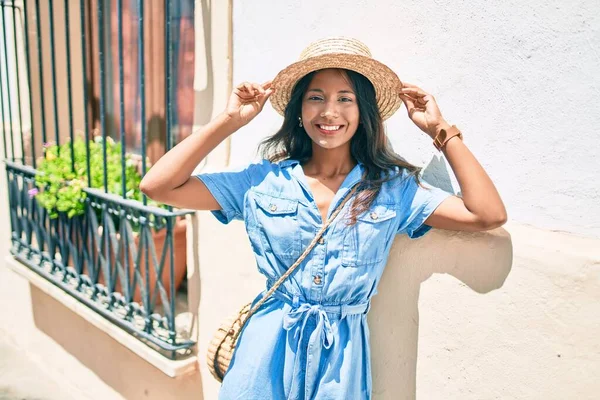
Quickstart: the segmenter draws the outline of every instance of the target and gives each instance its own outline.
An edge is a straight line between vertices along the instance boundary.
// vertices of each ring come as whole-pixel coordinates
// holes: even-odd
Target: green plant
[[[48,211],[50,218],[57,218],[60,212],[65,212],[69,218],[84,214],[86,194],[84,190],[88,185],[86,142],[78,137],[73,143],[74,168],[72,168],[72,155],[70,142],[59,145],[51,144],[45,144],[44,156],[37,166],[38,173],[35,179],[35,184],[38,190],[34,189],[28,193],[36,196],[37,201]],[[107,184],[108,193],[122,195],[123,190],[122,185],[123,178],[121,162],[121,144],[108,137],[106,141],[106,165],[103,156],[103,140],[102,136],[96,136],[94,140],[89,142],[89,159],[91,175],[91,188],[104,189],[104,170],[106,166]],[[141,177],[137,167],[138,162],[129,153],[125,157],[125,198],[142,201],[142,194],[139,188]],[[148,201],[153,205],[158,206],[156,202]]]

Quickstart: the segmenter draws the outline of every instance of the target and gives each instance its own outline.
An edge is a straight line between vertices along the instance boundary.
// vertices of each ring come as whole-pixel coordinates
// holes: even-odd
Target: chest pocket
[[[393,235],[392,230],[395,225],[396,211],[388,205],[381,204],[379,205],[373,205],[369,210],[358,217],[356,224],[345,228],[342,256],[342,265],[354,267],[378,263],[383,261],[387,244]]]
[[[259,193],[253,193],[252,197],[255,204],[255,223],[251,228],[251,239],[261,242],[262,249],[266,254],[271,253],[281,259],[294,259],[298,258],[300,254],[301,238],[301,232],[298,223],[298,201]]]

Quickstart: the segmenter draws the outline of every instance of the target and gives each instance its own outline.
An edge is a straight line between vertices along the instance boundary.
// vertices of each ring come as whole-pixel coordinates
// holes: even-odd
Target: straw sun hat
[[[397,75],[388,67],[382,63],[373,59],[367,46],[361,42],[355,39],[340,37],[321,39],[309,45],[301,54],[299,60],[279,72],[272,82],[272,87],[276,89],[270,98],[273,108],[282,115],[290,99],[293,88],[302,77],[313,71],[329,68],[340,68],[354,71],[363,75],[372,83],[375,89],[378,108],[383,120],[389,118],[402,104],[399,94],[402,84]]]

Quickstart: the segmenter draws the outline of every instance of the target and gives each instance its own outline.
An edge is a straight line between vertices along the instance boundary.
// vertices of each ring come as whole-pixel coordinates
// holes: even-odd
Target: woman
[[[142,190],[153,199],[179,207],[212,211],[221,222],[244,219],[260,272],[266,276],[268,289],[293,264],[344,197],[356,186],[356,191],[307,257],[250,319],[243,331],[220,393],[221,399],[369,399],[371,395],[369,337],[366,316],[395,235],[402,232],[413,238],[421,236],[433,227],[452,230],[479,231],[501,226],[506,220],[505,208],[490,178],[463,142],[460,132],[445,121],[433,97],[416,86],[401,82],[389,68],[372,58],[365,45],[353,39],[333,38],[313,43],[303,53],[300,60],[281,71],[271,84],[242,83],[233,91],[225,111],[198,132],[185,140],[160,159],[141,183]],[[383,121],[394,113],[404,103],[411,121],[432,138],[449,162],[461,187],[462,199],[418,181],[418,168],[409,164],[393,152],[384,132]],[[261,144],[265,160],[236,171],[190,176],[195,167],[223,140],[253,119],[271,96],[272,106],[285,117],[281,129]]]

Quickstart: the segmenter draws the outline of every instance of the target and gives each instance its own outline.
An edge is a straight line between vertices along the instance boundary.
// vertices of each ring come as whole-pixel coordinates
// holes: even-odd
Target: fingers
[[[246,100],[250,100],[256,97],[260,94],[260,90],[258,89],[257,84],[253,84],[248,82],[243,82],[236,87],[235,92],[241,99]]]
[[[406,95],[402,93],[400,93],[399,96],[407,108],[407,109],[414,108],[417,101],[417,99],[411,96]]]
[[[234,93],[242,99],[245,100],[249,100],[255,97],[254,92],[252,88],[249,83],[245,82],[240,84],[234,89]]]
[[[240,98],[246,101],[257,99],[261,98],[265,96],[270,96],[275,89],[271,88],[272,82],[268,81],[261,85],[256,83],[244,82],[238,85],[234,91]]]
[[[408,114],[411,119],[413,118],[413,114],[416,112],[425,112],[425,109],[423,108],[418,108],[416,107],[409,110]]]
[[[400,93],[399,96],[403,101],[405,100],[409,102],[415,107],[425,107],[427,102],[429,101],[429,97],[417,97],[416,95],[412,95]]]
[[[417,88],[419,87],[415,85],[407,82],[406,81],[402,81],[402,84],[403,88]]]
[[[256,96],[260,94],[264,94],[264,90],[261,85],[260,85],[256,83],[245,83],[245,86],[249,93],[253,95],[254,96]]]
[[[266,94],[258,99],[258,101],[262,109],[266,102],[273,92],[273,90],[272,89],[268,89],[266,92]]]
[[[403,94],[401,92],[399,95],[400,99],[405,98],[412,101],[416,107],[424,107],[430,98],[426,97],[418,97],[414,95]]]
[[[423,95],[424,95],[428,94],[421,88],[416,85],[406,82],[402,82],[403,86],[401,90],[407,89],[407,91],[416,91]]]
[[[400,92],[399,95],[401,99],[405,98],[411,101],[415,108],[416,109],[409,109],[409,115],[412,119],[412,114],[416,111],[426,111],[427,103],[431,100],[433,100],[433,97],[425,92],[421,89],[409,83],[404,82],[404,86],[408,85],[410,87],[403,87]]]
[[[424,103],[421,103],[420,100],[408,95],[402,94],[402,92],[399,96],[405,105],[409,116],[412,120],[414,112],[421,112],[425,111],[425,107]]]
[[[406,95],[410,96],[416,99],[422,99],[421,103],[425,103],[434,98],[422,89],[415,85],[403,81],[403,86],[401,89],[400,93]]]
[[[238,97],[241,105],[250,105],[259,111],[263,108],[267,101],[274,91],[271,81],[268,81],[262,84],[247,82],[242,82],[235,88],[233,93]]]
[[[245,82],[239,84],[236,88],[241,91],[252,96],[255,96],[259,94],[265,94],[266,90],[272,87],[272,81],[268,81],[262,84],[255,83]]]
[[[401,93],[419,97],[423,97],[427,95],[428,94],[421,89],[419,88],[411,88],[405,87],[401,89]]]

